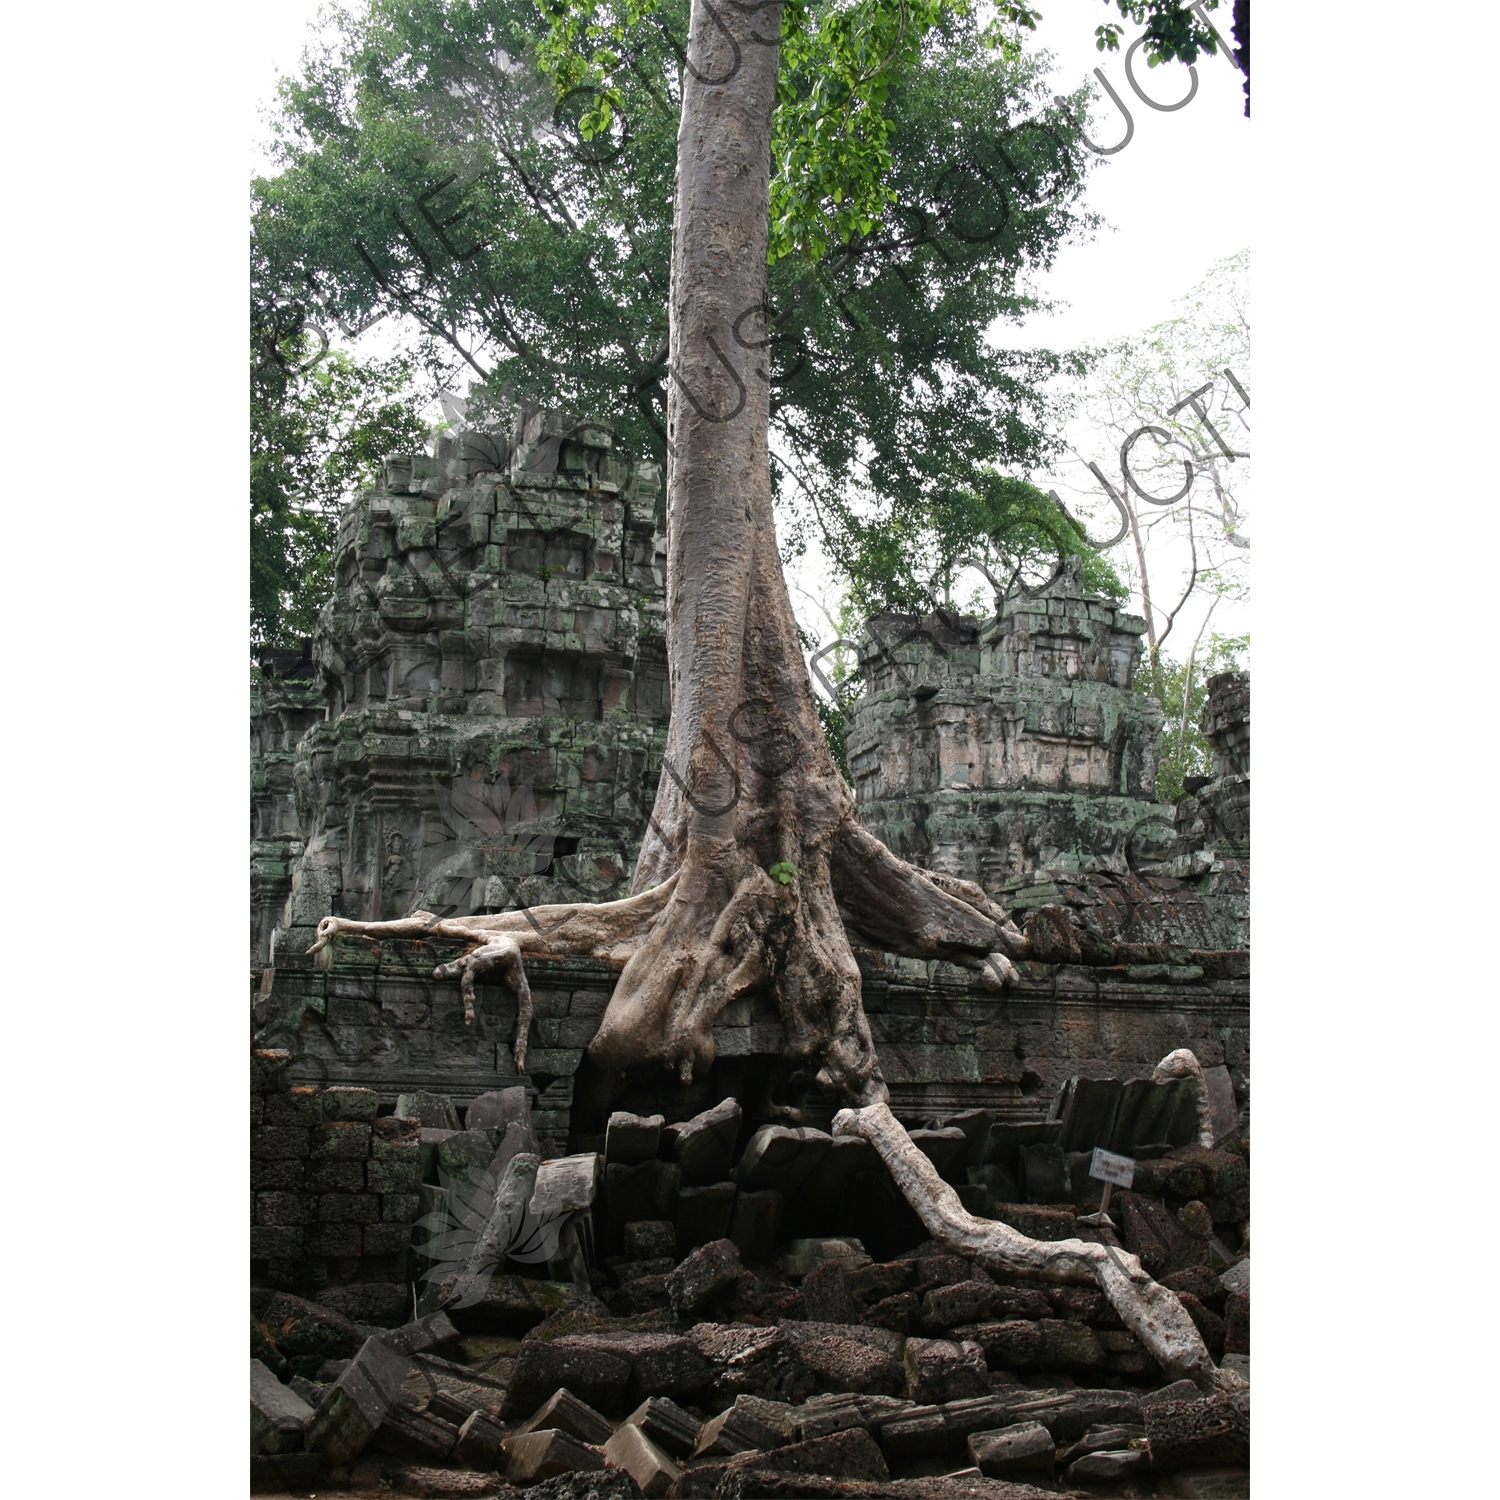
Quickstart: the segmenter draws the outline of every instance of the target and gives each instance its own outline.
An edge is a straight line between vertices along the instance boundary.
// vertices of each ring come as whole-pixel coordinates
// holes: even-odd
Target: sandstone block
[[[689,1120],[667,1128],[665,1142],[668,1153],[681,1166],[683,1186],[698,1187],[717,1183],[729,1178],[742,1121],[742,1112],[736,1100],[728,1098]]]
[[[665,1118],[661,1115],[639,1116],[623,1111],[616,1111],[610,1115],[606,1129],[605,1158],[607,1164],[634,1165],[656,1159]]]
[[[271,1369],[258,1359],[252,1359],[250,1375],[251,1451],[269,1453],[292,1452],[302,1449],[305,1428],[313,1413],[313,1408],[295,1392],[281,1383]]]
[[[395,1112],[397,1116],[417,1120],[422,1128],[457,1132],[461,1128],[456,1108],[447,1096],[418,1091],[399,1095]]]
[[[507,1127],[514,1123],[529,1128],[531,1123],[530,1094],[524,1085],[516,1085],[504,1089],[488,1091],[477,1096],[468,1106],[464,1114],[464,1127],[469,1130],[496,1130],[503,1137]]]
[[[988,1395],[991,1390],[983,1351],[978,1344],[970,1342],[958,1343],[939,1339],[907,1338],[904,1354],[908,1398],[923,1404],[941,1403]]]
[[[364,1341],[350,1364],[323,1399],[306,1429],[306,1447],[324,1454],[329,1464],[350,1463],[364,1448],[380,1426],[400,1390],[408,1365],[406,1357],[386,1348],[376,1337]]]
[[[700,1424],[667,1397],[650,1397],[625,1418],[626,1423],[637,1427],[659,1447],[676,1459],[689,1458],[696,1445]]]
[[[627,1423],[619,1428],[603,1446],[604,1461],[608,1466],[624,1469],[630,1474],[647,1500],[655,1500],[666,1495],[673,1482],[681,1476],[683,1470],[638,1427]]]
[[[528,1486],[557,1475],[594,1471],[604,1468],[604,1459],[598,1451],[555,1429],[535,1431],[505,1438],[503,1449],[506,1459],[506,1476],[514,1485]]]
[[[525,1421],[513,1430],[518,1433],[555,1429],[565,1433],[581,1442],[597,1446],[605,1442],[613,1430],[610,1423],[598,1411],[565,1388],[558,1390]]]
[[[737,1189],[732,1182],[718,1182],[710,1185],[682,1188],[678,1197],[675,1224],[675,1248],[684,1253],[711,1241],[731,1237]]]
[[[752,1136],[734,1170],[735,1180],[744,1191],[752,1192],[773,1189],[789,1197],[818,1165],[832,1145],[832,1137],[821,1131],[805,1127],[765,1126]]]
[[[461,1425],[453,1454],[454,1459],[469,1468],[484,1471],[494,1468],[501,1450],[505,1432],[504,1426],[482,1411],[475,1410],[471,1412]]]
[[[745,1271],[733,1241],[722,1239],[703,1245],[685,1258],[667,1278],[666,1286],[674,1310],[682,1317],[694,1316],[737,1282]]]
[[[1005,1479],[1032,1476],[1051,1479],[1056,1446],[1047,1428],[1036,1422],[1022,1422],[999,1429],[972,1433],[966,1442],[972,1462],[988,1477]]]
[[[692,1454],[692,1458],[725,1457],[752,1450],[769,1450],[782,1444],[782,1434],[736,1405],[728,1408],[702,1425]]]

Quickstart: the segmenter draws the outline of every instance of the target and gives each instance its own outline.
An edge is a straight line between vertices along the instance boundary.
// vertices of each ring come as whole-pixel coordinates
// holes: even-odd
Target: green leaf
[[[783,885],[789,885],[798,873],[797,865],[787,861],[780,861],[769,867],[768,873]]]

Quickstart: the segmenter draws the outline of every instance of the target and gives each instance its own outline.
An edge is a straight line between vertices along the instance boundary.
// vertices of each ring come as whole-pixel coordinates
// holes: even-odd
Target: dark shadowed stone
[[[314,1414],[313,1407],[296,1392],[281,1383],[270,1369],[258,1360],[252,1358],[250,1388],[252,1450],[270,1453],[301,1451],[306,1424]]]
[[[994,1220],[1008,1225],[1030,1238],[1051,1242],[1079,1237],[1076,1212],[1071,1207],[997,1203],[994,1207]]]
[[[908,1259],[859,1267],[850,1272],[851,1293],[858,1304],[871,1305],[888,1297],[907,1290],[915,1283],[916,1261]]]
[[[674,1310],[683,1317],[695,1315],[721,1294],[734,1285],[745,1272],[735,1244],[729,1239],[719,1239],[703,1245],[684,1259],[668,1277],[666,1285]]]
[[[1075,1078],[1070,1081],[1064,1107],[1065,1128],[1059,1144],[1065,1152],[1091,1152],[1097,1147],[1107,1148],[1113,1136],[1115,1122],[1125,1085],[1118,1079],[1099,1080]]]
[[[643,1500],[642,1492],[629,1472],[622,1467],[612,1467],[599,1472],[564,1474],[530,1487],[526,1493],[526,1500]]]
[[[728,1237],[734,1242],[744,1264],[763,1265],[771,1260],[778,1244],[786,1200],[780,1191],[769,1189],[755,1192],[740,1191],[734,1201]]]
[[[446,1313],[439,1311],[422,1318],[378,1334],[382,1342],[397,1352],[412,1355],[423,1353],[450,1355],[459,1348],[460,1334]]]
[[[446,1309],[461,1334],[468,1335],[486,1334],[518,1336],[537,1326],[554,1313],[574,1309],[608,1317],[609,1309],[590,1292],[581,1290],[566,1282],[538,1281],[514,1275],[496,1275],[491,1277],[479,1302],[467,1307],[450,1306]]]
[[[1160,1483],[1159,1493],[1174,1500],[1251,1500],[1250,1470],[1246,1468],[1216,1468],[1179,1471],[1165,1476]]]
[[[1250,1355],[1250,1299],[1248,1293],[1231,1292],[1226,1299],[1224,1319],[1224,1345],[1226,1353]]]
[[[1040,1321],[1013,1319],[970,1326],[964,1329],[964,1336],[979,1344],[991,1369],[1022,1372],[1040,1368],[1044,1360],[1045,1342]]]
[[[1013,1424],[1003,1428],[973,1433],[967,1439],[968,1452],[973,1462],[986,1477],[1001,1478],[1036,1476],[1051,1479],[1056,1444],[1045,1427],[1034,1421]]]
[[[501,1414],[508,1419],[527,1416],[563,1386],[589,1405],[607,1411],[619,1406],[632,1373],[629,1360],[597,1340],[572,1335],[549,1342],[524,1339]]]
[[[865,1311],[862,1321],[868,1326],[890,1330],[903,1335],[913,1332],[920,1326],[921,1300],[917,1293],[909,1291],[896,1294],[879,1301]]]
[[[1178,1292],[1178,1297],[1183,1307],[1187,1311],[1215,1362],[1221,1362],[1225,1352],[1225,1321],[1209,1309],[1190,1292]]]
[[[411,1390],[401,1390],[392,1403],[370,1445],[374,1451],[416,1463],[443,1463],[449,1460],[458,1443],[459,1427],[423,1406],[421,1398]]]
[[[398,1095],[395,1115],[417,1119],[423,1129],[459,1131],[460,1124],[456,1108],[447,1096],[418,1091],[413,1093]]]
[[[906,1396],[919,1403],[940,1403],[987,1395],[991,1392],[983,1350],[975,1343],[957,1343],[939,1339],[908,1338],[904,1351],[907,1380]]]
[[[727,1098],[689,1120],[667,1128],[664,1138],[667,1154],[681,1166],[684,1186],[700,1187],[720,1182],[729,1178],[742,1121],[742,1112],[736,1100]]]
[[[640,1261],[663,1257],[674,1257],[676,1248],[676,1233],[672,1222],[659,1220],[628,1221],[623,1227],[624,1253],[628,1261]]]
[[[969,1147],[969,1138],[960,1127],[948,1127],[940,1129],[915,1129],[908,1132],[912,1143],[925,1153],[940,1176],[946,1177],[962,1164]]]
[[[986,1163],[966,1168],[966,1175],[970,1184],[985,1187],[992,1203],[1015,1202],[1021,1198],[1020,1188],[1014,1176],[1001,1166],[994,1163]]]
[[[680,1186],[681,1168],[675,1163],[650,1160],[634,1165],[607,1163],[605,1173],[608,1218],[607,1253],[621,1253],[623,1245],[623,1227],[625,1223],[644,1220],[675,1221]]]
[[[1019,1156],[1021,1169],[1022,1186],[1028,1202],[1039,1204],[1063,1204],[1072,1202],[1072,1190],[1062,1149],[1055,1145],[1039,1144],[1020,1148]]]
[[[1148,1273],[1155,1277],[1161,1277],[1202,1262],[1206,1257],[1206,1243],[1186,1233],[1170,1210],[1160,1201],[1131,1191],[1116,1194],[1112,1200],[1111,1215],[1120,1227],[1121,1240],[1127,1250],[1139,1257]]]
[[[1144,1419],[1153,1470],[1160,1474],[1188,1468],[1237,1467],[1249,1465],[1249,1396],[1242,1394],[1232,1398],[1216,1394],[1194,1402],[1157,1402],[1144,1407]]]
[[[677,1252],[684,1253],[716,1239],[733,1238],[731,1234],[737,1190],[733,1182],[718,1182],[707,1186],[685,1187],[679,1192],[675,1227]]]
[[[464,1127],[469,1130],[484,1129],[494,1130],[503,1135],[507,1127],[513,1123],[521,1125],[529,1130],[531,1125],[531,1110],[529,1093],[523,1084],[482,1093],[469,1104],[464,1115]]]
[[[604,1153],[607,1164],[635,1165],[656,1159],[665,1118],[661,1115],[639,1116],[623,1111],[616,1111],[609,1116]]]
[[[741,1188],[749,1192],[774,1189],[787,1196],[793,1195],[831,1148],[833,1138],[824,1132],[808,1127],[766,1126],[754,1133],[734,1171],[734,1177]]]
[[[364,1337],[353,1321],[335,1310],[287,1293],[279,1293],[270,1302],[260,1321],[267,1335],[281,1355],[292,1361],[312,1361],[310,1367],[301,1373],[311,1374],[325,1359],[351,1358],[361,1346]]]
[[[841,1324],[853,1324],[855,1317],[855,1309],[850,1289],[849,1272],[841,1262],[825,1261],[814,1266],[804,1279],[801,1288],[807,1320]]]
[[[1201,1303],[1216,1312],[1222,1313],[1224,1303],[1225,1289],[1220,1278],[1206,1266],[1194,1266],[1162,1278],[1162,1285],[1177,1293],[1191,1293]]]
[[[1095,1332],[1084,1324],[1050,1318],[1040,1323],[1043,1340],[1043,1365],[1081,1375],[1093,1374],[1103,1370],[1106,1358],[1105,1352]]]

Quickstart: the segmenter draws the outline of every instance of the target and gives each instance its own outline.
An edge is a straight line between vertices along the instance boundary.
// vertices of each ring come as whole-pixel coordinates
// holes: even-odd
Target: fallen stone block
[[[517,1085],[502,1089],[488,1091],[477,1096],[468,1106],[464,1114],[464,1127],[469,1130],[495,1130],[502,1136],[510,1124],[518,1124],[529,1131],[531,1127],[531,1111],[529,1090],[523,1085]]]
[[[834,1335],[826,1335],[798,1343],[798,1353],[820,1389],[898,1397],[906,1388],[906,1370],[901,1360],[864,1342]]]
[[[924,1328],[936,1336],[958,1325],[979,1323],[988,1319],[999,1301],[999,1289],[991,1283],[968,1279],[949,1285],[936,1287],[922,1296],[921,1319]]]
[[[318,1480],[324,1469],[323,1455],[307,1452],[252,1455],[250,1461],[251,1479],[250,1488],[252,1493],[295,1493]]]
[[[671,1304],[666,1273],[633,1277],[625,1281],[617,1288],[609,1292],[607,1299],[610,1311],[618,1317],[628,1318],[658,1310],[670,1309]]]
[[[846,1338],[865,1345],[899,1359],[905,1343],[903,1336],[891,1330],[859,1324],[845,1324],[787,1318],[780,1318],[777,1325],[785,1330],[799,1344],[826,1337]]]
[[[265,1330],[256,1320],[252,1313],[250,1328],[250,1353],[252,1359],[260,1361],[280,1379],[289,1373],[289,1364],[268,1337]]]
[[[889,1330],[900,1335],[906,1335],[920,1327],[921,1301],[917,1293],[909,1291],[890,1296],[870,1306],[862,1316],[865,1326]]]
[[[565,1474],[542,1482],[529,1489],[526,1500],[642,1500],[640,1489],[628,1471],[621,1468],[607,1468],[596,1472]]]
[[[1226,1327],[1225,1320],[1208,1308],[1192,1292],[1178,1292],[1178,1299],[1196,1327],[1215,1363],[1222,1361],[1225,1350]]]
[[[734,1179],[743,1190],[751,1192],[773,1189],[788,1197],[795,1192],[805,1179],[819,1164],[832,1145],[832,1137],[826,1133],[809,1127],[773,1126],[762,1127],[751,1138],[734,1170]]]
[[[1130,1426],[1117,1424],[1094,1425],[1078,1440],[1058,1452],[1057,1461],[1059,1469],[1066,1469],[1079,1458],[1096,1452],[1128,1449],[1133,1441],[1145,1442],[1145,1430],[1143,1425]]]
[[[617,1110],[609,1116],[606,1132],[604,1156],[607,1164],[633,1165],[653,1160],[657,1157],[664,1120],[662,1115],[640,1116]]]
[[[333,1310],[312,1301],[280,1292],[271,1301],[260,1320],[265,1332],[280,1354],[291,1362],[311,1362],[301,1373],[310,1374],[326,1359],[352,1357],[364,1342],[360,1330],[352,1320]]]
[[[400,1117],[417,1120],[422,1129],[446,1130],[456,1132],[461,1128],[456,1108],[447,1096],[418,1091],[398,1095],[395,1114]]]
[[[372,1281],[325,1288],[317,1292],[317,1300],[359,1325],[363,1325],[366,1332],[383,1332],[390,1327],[403,1325],[412,1315],[411,1289],[406,1283],[392,1281]],[[387,1253],[400,1253],[403,1264],[410,1239],[409,1227],[395,1224],[365,1226],[363,1243],[365,1256],[373,1255],[371,1230],[383,1231],[389,1234],[393,1248]]]
[[[732,1182],[721,1182],[703,1186],[682,1188],[678,1197],[674,1228],[676,1247],[684,1253],[717,1239],[731,1238],[738,1190]],[[779,1209],[776,1221],[779,1228]]]
[[[1227,1268],[1219,1275],[1218,1279],[1225,1293],[1242,1293],[1248,1296],[1250,1289],[1250,1258],[1248,1257]]]
[[[745,1271],[734,1243],[727,1239],[719,1239],[700,1247],[683,1260],[667,1278],[666,1287],[673,1309],[679,1316],[690,1317],[700,1313],[708,1304],[738,1281]]]
[[[483,1409],[474,1405],[471,1401],[449,1389],[440,1387],[431,1394],[427,1401],[426,1410],[431,1414],[460,1427],[474,1411]]]
[[[467,1500],[495,1496],[496,1480],[487,1475],[419,1466],[396,1469],[389,1476],[391,1487],[401,1494],[422,1497],[426,1500]]]
[[[714,1390],[723,1398],[746,1393],[766,1399],[795,1403],[811,1393],[816,1384],[791,1338],[779,1328],[699,1323],[687,1335],[716,1371]]]
[[[936,1129],[920,1128],[908,1132],[912,1143],[927,1156],[940,1176],[946,1178],[961,1162],[968,1152],[970,1141],[964,1130],[956,1126]]]
[[[1216,1395],[1192,1402],[1157,1402],[1144,1407],[1144,1418],[1153,1471],[1166,1474],[1179,1469],[1218,1467],[1241,1467],[1249,1465],[1249,1398],[1243,1394],[1234,1398]]]
[[[438,1150],[446,1142],[458,1134],[457,1130],[422,1127],[419,1136],[419,1156],[420,1176],[423,1182],[437,1184]]]
[[[504,1426],[483,1411],[475,1410],[461,1424],[452,1456],[454,1461],[485,1472],[495,1467],[505,1434]]]
[[[647,1500],[655,1500],[666,1495],[671,1486],[682,1474],[682,1469],[638,1427],[627,1423],[619,1428],[602,1447],[606,1465],[627,1470]]]
[[[624,1255],[628,1261],[643,1261],[664,1257],[675,1257],[676,1239],[675,1227],[671,1222],[657,1220],[630,1221],[623,1226]]]
[[[584,1443],[597,1446],[605,1442],[613,1429],[610,1423],[597,1411],[564,1388],[558,1390],[528,1419],[513,1430],[517,1433],[555,1429],[566,1433]]]
[[[689,1458],[697,1443],[700,1424],[667,1397],[653,1397],[647,1399],[625,1419],[626,1424],[636,1426],[659,1447],[676,1459]]]
[[[1090,1428],[1100,1425],[1141,1425],[1144,1402],[1135,1393],[1125,1390],[1079,1388],[1060,1392],[1028,1392],[1020,1389],[1009,1395],[1011,1421],[1034,1420],[1045,1426],[1057,1443],[1069,1443],[1079,1440]]]
[[[785,1198],[781,1192],[771,1189],[748,1192],[741,1190],[733,1200],[728,1237],[734,1242],[745,1264],[760,1265],[770,1262],[779,1241],[781,1225],[785,1209]]]
[[[792,1434],[799,1442],[858,1427],[868,1430],[877,1427],[883,1422],[912,1409],[911,1401],[900,1398],[851,1393],[833,1393],[814,1397],[793,1410],[789,1419]]]
[[[663,1143],[668,1155],[681,1166],[684,1186],[698,1187],[716,1183],[728,1178],[742,1123],[742,1111],[736,1100],[728,1098],[689,1120],[666,1128]]]
[[[499,1140],[494,1145],[487,1169],[490,1176],[498,1181],[515,1158],[522,1155],[540,1156],[540,1149],[534,1133],[529,1125],[511,1121],[499,1135]],[[483,1132],[489,1139],[498,1132],[487,1130]]]
[[[940,1339],[908,1338],[903,1352],[907,1385],[905,1394],[914,1401],[921,1403],[941,1403],[988,1395],[990,1388],[984,1353],[978,1344],[970,1342],[960,1343]]]
[[[990,1369],[1019,1372],[1039,1369],[1043,1364],[1046,1346],[1040,1322],[1018,1319],[967,1326],[955,1331],[962,1337],[980,1344]]]
[[[599,1451],[556,1429],[548,1429],[510,1436],[505,1439],[502,1449],[506,1459],[506,1476],[512,1484],[527,1486],[558,1475],[592,1471],[604,1469],[604,1458]]]
[[[281,1383],[270,1369],[258,1359],[251,1359],[250,1371],[251,1451],[272,1454],[302,1450],[306,1425],[314,1413],[312,1406],[293,1390]]]
[[[623,1247],[623,1224],[643,1220],[675,1220],[681,1181],[681,1169],[677,1163],[649,1160],[635,1165],[608,1163],[605,1168],[605,1194],[607,1210],[606,1253],[620,1254]]]
[[[1078,1237],[1077,1215],[1072,1207],[1033,1205],[1014,1203],[995,1203],[992,1217],[998,1222],[1004,1223],[1030,1238],[1050,1242]]]
[[[1224,1321],[1224,1350],[1229,1353],[1249,1356],[1250,1352],[1250,1301],[1248,1293],[1232,1292],[1226,1297]]]
[[[1095,1373],[1103,1369],[1106,1359],[1105,1352],[1096,1334],[1084,1324],[1049,1318],[1040,1323],[1043,1345],[1042,1362],[1045,1368],[1053,1368],[1080,1375]]]
[[[729,1468],[753,1468],[758,1472],[822,1476],[847,1481],[879,1482],[889,1480],[889,1471],[882,1453],[867,1431],[852,1429],[808,1441],[742,1456],[730,1461]]]
[[[452,1183],[478,1183],[482,1174],[486,1174],[496,1151],[485,1131],[477,1130],[459,1132],[446,1137],[437,1144],[436,1157],[439,1173]]]
[[[1250,1470],[1246,1468],[1216,1468],[1214,1469],[1182,1471],[1164,1476],[1159,1482],[1159,1493],[1175,1500],[1251,1500]]]
[[[726,1457],[753,1450],[762,1451],[781,1446],[784,1440],[782,1432],[762,1422],[751,1413],[736,1404],[705,1422],[699,1432],[691,1458]]]
[[[410,1361],[372,1337],[364,1342],[343,1374],[327,1393],[307,1425],[305,1441],[309,1450],[323,1453],[329,1463],[336,1465],[351,1462],[367,1445],[400,1392]]]
[[[839,1324],[852,1324],[855,1320],[855,1309],[850,1287],[849,1270],[843,1262],[836,1260],[826,1260],[814,1265],[804,1278],[801,1289],[808,1320]]]
[[[576,1337],[565,1337],[550,1342],[524,1339],[501,1414],[508,1418],[530,1413],[561,1388],[567,1388],[592,1407],[608,1410],[617,1408],[632,1375],[629,1360],[597,1341]]]
[[[687,1337],[665,1333],[611,1331],[597,1336],[601,1342],[630,1362],[631,1376],[626,1389],[626,1400],[634,1402],[656,1396],[693,1400],[711,1387],[715,1374],[713,1366]]]
[[[1013,1424],[1004,1428],[973,1433],[966,1440],[972,1462],[988,1477],[1003,1478],[1034,1476],[1051,1479],[1055,1454],[1055,1442],[1045,1426],[1033,1421]]]
[[[422,1397],[410,1389],[402,1391],[392,1403],[370,1444],[371,1450],[416,1463],[443,1463],[449,1461],[457,1444],[459,1426],[427,1409]]]
[[[1093,1487],[1114,1486],[1144,1477],[1150,1468],[1150,1457],[1143,1449],[1105,1449],[1082,1457],[1068,1466],[1066,1473],[1069,1484]]]
[[[461,1338],[459,1332],[445,1312],[438,1311],[396,1328],[377,1332],[375,1336],[397,1353],[415,1355],[420,1353],[445,1354],[457,1352]]]
[[[540,1281],[513,1275],[494,1275],[489,1280],[480,1301],[467,1307],[450,1307],[445,1309],[462,1335],[486,1334],[519,1336],[534,1328],[555,1313],[565,1310],[585,1311],[600,1316],[609,1316],[609,1310],[597,1297],[566,1282]]]
[[[851,1271],[870,1264],[871,1259],[860,1240],[846,1236],[826,1236],[822,1237],[797,1239],[790,1243],[780,1259],[780,1266],[784,1274],[795,1279],[804,1278],[820,1261],[839,1260]]]

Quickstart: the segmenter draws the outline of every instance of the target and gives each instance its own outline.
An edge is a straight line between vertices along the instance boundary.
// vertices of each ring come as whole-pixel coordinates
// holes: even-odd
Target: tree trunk
[[[787,1062],[845,1101],[866,1105],[888,1098],[866,1019],[849,931],[886,950],[986,967],[997,986],[1009,979],[1026,940],[976,885],[917,870],[883,848],[856,820],[853,799],[823,739],[777,548],[770,486],[767,261],[771,122],[778,74],[781,0],[713,7],[693,0],[679,135],[670,295],[671,383],[668,405],[668,651],[672,709],[665,768],[629,899],[596,907],[557,907],[446,921],[421,914],[394,924],[325,919],[317,948],[341,932],[463,938],[478,945],[439,972],[461,975],[469,999],[475,974],[497,967],[522,997],[516,1054],[524,1067],[524,954],[591,954],[624,966],[588,1056],[594,1074],[616,1080],[628,1070],[669,1068],[687,1083],[714,1060],[713,1023],[725,1004],[756,991],[776,995],[787,1036]]]

